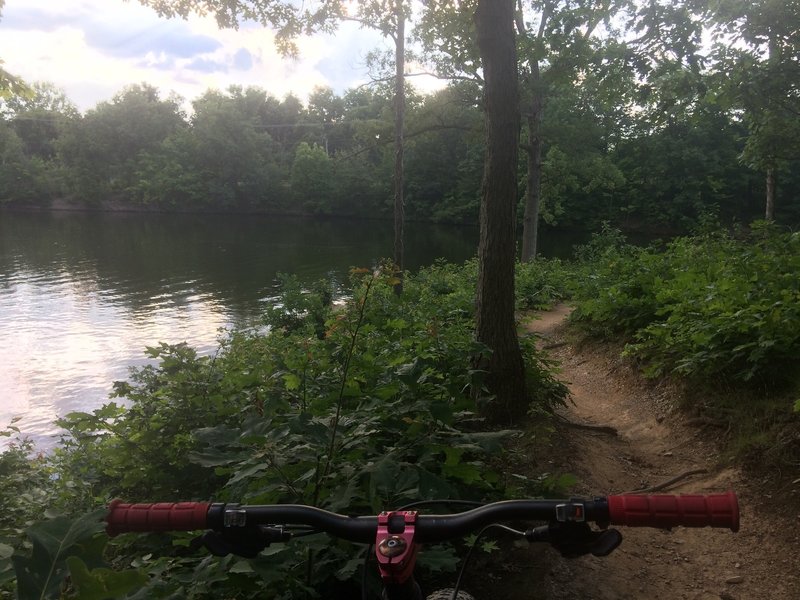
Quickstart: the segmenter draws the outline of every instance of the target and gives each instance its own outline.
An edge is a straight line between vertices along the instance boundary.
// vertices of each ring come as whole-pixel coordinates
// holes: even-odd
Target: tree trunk
[[[766,202],[765,219],[768,221],[774,221],[775,186],[776,182],[775,167],[769,167],[767,171],[766,180]]]
[[[538,247],[538,231],[541,201],[542,157],[542,149],[541,130],[544,99],[539,61],[537,56],[528,57],[529,73],[526,81],[531,97],[527,113],[528,141],[525,147],[527,154],[527,175],[523,224],[521,260],[528,263],[536,258]],[[541,43],[545,34],[545,28],[550,18],[553,6],[545,4],[542,9],[536,41]],[[521,2],[519,2],[515,18],[516,26],[520,35],[525,37],[529,35],[524,19]]]
[[[531,80],[533,97],[529,109],[527,120],[528,128],[527,161],[527,181],[525,199],[525,207],[523,221],[523,235],[521,257],[522,261],[527,262],[536,259],[538,244],[538,231],[541,197],[542,156],[541,126],[542,122],[543,101],[539,87],[539,71],[537,63],[532,69]]]
[[[479,261],[476,326],[476,339],[491,351],[475,359],[475,366],[487,372],[486,386],[495,399],[484,408],[485,415],[494,422],[511,422],[526,414],[528,403],[525,382],[525,371],[516,331],[514,285],[516,208],[517,198],[517,165],[519,138],[518,76],[514,28],[514,0],[480,0],[474,17],[484,77],[484,100],[486,132],[486,153],[481,193]]]
[[[393,289],[398,296],[402,293],[403,285],[404,259],[404,128],[405,106],[405,80],[404,76],[405,58],[404,54],[405,38],[405,18],[403,8],[403,0],[396,0],[395,6],[397,22],[397,28],[395,42],[396,47],[395,60],[396,65],[395,88],[395,142],[394,187],[394,260],[398,282]]]

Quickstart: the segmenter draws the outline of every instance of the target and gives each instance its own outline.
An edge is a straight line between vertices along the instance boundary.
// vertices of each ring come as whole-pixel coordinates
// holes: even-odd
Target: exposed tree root
[[[614,436],[618,436],[618,432],[616,428],[610,426],[600,425],[593,425],[571,421],[562,416],[558,415],[557,416],[560,422],[567,426],[580,429],[601,433],[603,433]]]
[[[693,475],[700,474],[704,474],[708,472],[708,470],[704,468],[699,468],[686,471],[670,479],[656,485],[631,491],[626,493],[634,493],[638,494],[645,493],[650,493],[664,490],[681,481]]]

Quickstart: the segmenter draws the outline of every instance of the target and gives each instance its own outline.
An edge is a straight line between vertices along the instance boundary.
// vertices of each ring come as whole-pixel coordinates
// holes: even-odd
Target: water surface
[[[160,342],[175,343],[184,341],[204,352],[214,352],[221,328],[257,324],[264,307],[275,297],[277,272],[294,273],[306,284],[326,276],[344,282],[351,267],[369,267],[392,252],[392,224],[373,221],[325,221],[257,216],[30,213],[0,212],[0,430],[19,415],[18,427],[44,447],[54,444],[54,418],[75,410],[92,410],[106,401],[114,380],[125,379],[130,367],[145,364],[144,347]],[[413,270],[440,257],[460,261],[474,255],[477,244],[477,229],[411,223],[406,226],[406,267]]]

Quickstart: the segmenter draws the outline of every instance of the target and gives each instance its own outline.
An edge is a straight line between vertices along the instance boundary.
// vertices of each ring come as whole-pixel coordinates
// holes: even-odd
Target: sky
[[[145,82],[160,88],[163,97],[174,91],[190,102],[210,88],[224,89],[231,85],[259,86],[279,99],[292,92],[303,100],[317,86],[328,86],[338,93],[370,81],[364,58],[371,49],[390,47],[376,32],[346,22],[335,35],[299,39],[299,59],[282,58],[275,49],[273,33],[257,24],[246,24],[238,30],[220,30],[212,17],[193,17],[188,20],[167,20],[133,0],[7,0],[0,22],[0,56],[8,71],[28,82],[47,81],[62,89],[82,112],[93,107],[99,102],[110,99],[126,85]]]

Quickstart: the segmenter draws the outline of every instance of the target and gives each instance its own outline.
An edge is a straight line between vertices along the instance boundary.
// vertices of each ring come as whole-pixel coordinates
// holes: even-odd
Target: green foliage
[[[763,173],[769,169],[789,170],[800,157],[798,138],[800,127],[798,112],[800,108],[795,81],[800,70],[800,39],[797,34],[800,23],[800,9],[796,3],[777,0],[754,0],[748,3],[737,0],[724,0],[713,6],[711,16],[716,27],[712,56],[716,67],[716,90],[720,102],[741,112],[748,130],[741,159],[744,164]],[[739,44],[729,44],[731,38],[737,39]]]
[[[145,585],[148,581],[147,575],[140,570],[132,569],[118,572],[104,567],[98,567],[90,570],[80,557],[72,555],[65,560],[70,572],[71,582],[75,589],[78,598],[82,600],[105,600],[112,598],[124,597],[128,592],[138,589]]]
[[[658,309],[655,296],[663,278],[663,267],[657,253],[650,254],[647,250],[627,245],[620,232],[604,224],[602,231],[593,235],[590,242],[576,250],[578,265],[576,270],[575,297],[579,302],[571,317],[573,321],[579,323],[584,330],[592,334],[605,337],[630,336],[653,320]]]
[[[539,259],[517,264],[515,274],[515,285],[518,309],[525,310],[546,310],[553,307],[553,305],[571,296],[573,278],[572,271],[572,265],[558,259]]]
[[[20,138],[14,127],[0,120],[0,205],[7,202],[17,202],[22,203],[31,201],[46,202],[54,195],[56,188],[55,176],[52,165],[39,156],[32,156],[26,153],[25,140]]]
[[[291,174],[292,191],[296,196],[296,202],[301,203],[304,211],[311,213],[325,212],[326,206],[331,190],[332,163],[324,149],[317,145],[310,145],[302,141],[297,148]]]
[[[81,116],[62,93],[48,84],[35,84],[32,96],[0,102],[0,202],[41,206],[66,198],[76,204],[175,211],[250,211],[387,218],[391,213],[393,91],[388,84],[350,90],[339,97],[327,88],[314,90],[306,107],[294,95],[278,100],[259,88],[234,86],[224,91],[209,91],[193,101],[193,117],[183,114],[180,97],[161,98],[157,89],[144,85],[130,87]],[[706,212],[715,212],[726,222],[749,220],[762,213],[763,174],[740,166],[743,159],[756,170],[764,166],[753,154],[779,157],[777,194],[778,217],[791,224],[800,214],[794,165],[797,161],[792,135],[797,124],[771,110],[741,119],[718,74],[704,75],[683,68],[649,73],[652,80],[637,88],[630,47],[608,40],[598,48],[570,38],[568,47],[579,49],[580,87],[569,74],[577,67],[561,52],[557,68],[547,69],[547,100],[543,111],[541,219],[553,226],[588,229],[607,218],[627,228],[688,232]],[[406,216],[410,219],[465,223],[477,221],[484,154],[480,87],[477,82],[461,80],[427,96],[409,95],[406,112],[405,177]],[[788,74],[778,71],[774,85],[766,74],[747,82],[751,89],[780,89]],[[471,26],[458,15],[452,15],[454,27]],[[551,21],[556,29],[569,24]]]
[[[338,588],[345,597],[362,564],[364,550],[323,535],[305,537],[304,542],[270,547],[255,559],[219,558],[188,551],[191,535],[118,536],[106,546],[91,536],[98,530],[97,516],[79,516],[92,507],[118,496],[133,501],[208,499],[249,503],[305,503],[344,513],[372,513],[422,499],[442,498],[501,499],[507,486],[516,493],[530,493],[546,484],[498,472],[495,459],[511,431],[483,431],[469,390],[481,384],[481,373],[470,370],[470,359],[477,351],[473,323],[476,260],[461,266],[438,263],[414,276],[406,275],[402,298],[394,294],[395,273],[388,267],[355,270],[346,300],[334,303],[331,284],[322,282],[305,291],[293,277],[284,276],[282,298],[265,315],[266,332],[232,332],[215,356],[203,357],[185,345],[158,345],[147,350],[154,363],[134,371],[128,381],[115,383],[114,401],[90,413],[70,413],[59,422],[69,433],[53,456],[39,466],[42,493],[30,496],[37,480],[24,474],[29,467],[28,447],[12,447],[0,459],[12,474],[8,497],[0,489],[0,500],[10,515],[28,492],[31,525],[8,522],[0,543],[0,581],[10,585],[12,559],[20,591],[33,598],[60,592],[82,598],[292,598]],[[553,366],[531,346],[526,348],[529,376],[535,383],[534,412],[547,411],[564,398],[565,387],[553,380]],[[452,568],[456,560],[452,547],[431,551],[422,566],[433,571]],[[44,506],[58,508],[76,517],[41,520]],[[533,279],[554,276],[543,266],[539,275],[528,267],[529,288],[545,289]],[[27,549],[21,538],[26,527],[33,549]]]
[[[171,500],[208,497],[220,482],[211,471],[190,462],[186,455],[198,447],[191,431],[210,424],[235,422],[245,400],[241,387],[253,380],[248,374],[232,370],[223,375],[218,369],[214,357],[198,357],[195,351],[184,344],[172,345],[163,344],[147,349],[148,356],[159,363],[146,366],[132,373],[130,382],[115,382],[113,396],[125,398],[130,405],[127,409],[112,402],[90,413],[72,412],[58,422],[68,433],[56,455],[88,495],[103,498],[118,494],[134,500],[157,497]]]
[[[98,560],[104,539],[94,536],[104,527],[102,519],[105,510],[101,509],[87,514],[77,519],[58,517],[38,523],[28,528],[26,532],[31,544],[30,554],[14,554],[13,559],[17,582],[18,597],[35,599],[58,598],[66,575],[68,557],[79,554],[87,560]],[[100,541],[100,549],[95,540]]]
[[[659,322],[653,323],[638,332],[629,352],[650,361],[654,375],[669,369],[689,376],[721,375],[744,381],[770,382],[790,380],[797,376],[796,359],[800,344],[800,289],[796,274],[800,264],[800,237],[796,235],[761,234],[757,231],[744,242],[723,238],[705,238],[698,245],[679,240],[670,245],[668,253],[674,264],[683,265],[683,272],[672,266],[673,279],[655,296],[659,307]]]
[[[655,376],[667,373],[675,373],[692,378],[715,376],[747,382],[773,385],[792,381],[798,376],[796,357],[800,347],[800,290],[796,274],[800,264],[800,237],[796,234],[782,234],[765,227],[754,227],[752,232],[739,239],[723,233],[713,233],[673,240],[664,251],[613,245],[591,251],[578,291],[580,302],[572,318],[592,332],[610,336],[617,335],[630,342],[625,353],[644,362],[646,373]]]
[[[0,532],[0,598],[14,576],[12,558],[15,551],[21,549],[25,542],[25,528],[43,518],[51,497],[50,491],[52,470],[43,456],[34,454],[34,444],[28,440],[17,440],[12,440],[0,456]],[[9,437],[18,434],[18,429],[12,424],[6,430],[0,431],[0,437]]]

